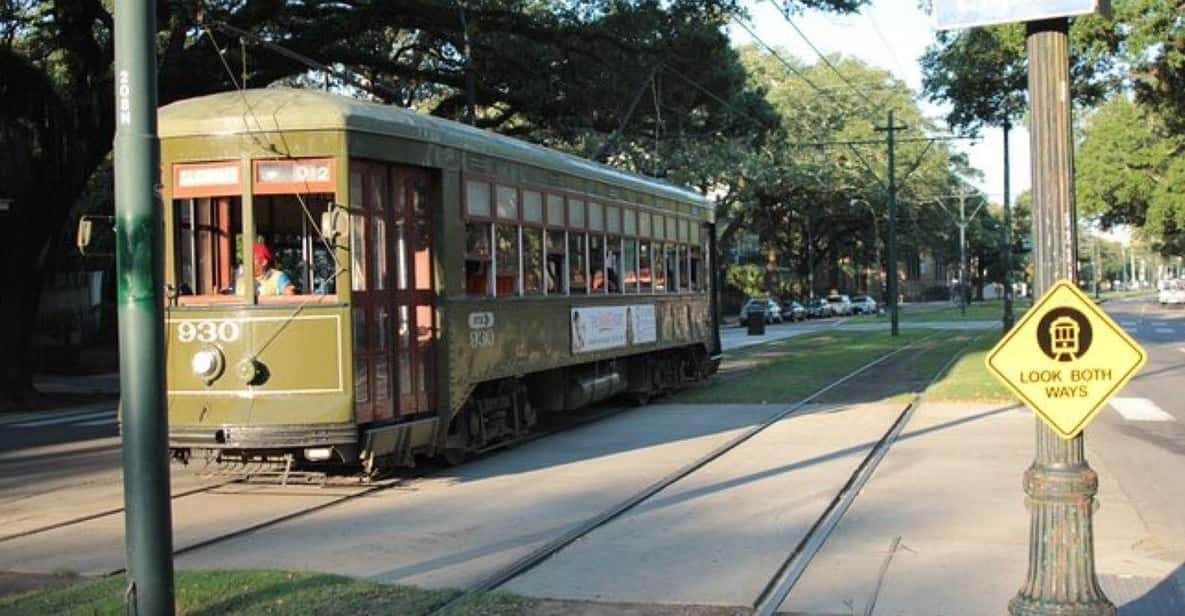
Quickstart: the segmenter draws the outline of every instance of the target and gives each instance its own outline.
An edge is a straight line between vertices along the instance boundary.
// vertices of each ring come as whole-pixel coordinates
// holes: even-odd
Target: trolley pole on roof
[[[1039,419],[1036,423],[1036,452],[1034,462],[1024,475],[1024,485],[1030,512],[1030,532],[1027,577],[1021,589],[1008,605],[1011,616],[1035,616],[1072,614],[1076,616],[1114,616],[1116,609],[1099,587],[1094,565],[1092,512],[1098,483],[1097,476],[1085,459],[1082,434],[1066,441]],[[1027,22],[1028,82],[1032,121],[1031,137],[1033,189],[1034,281],[1035,296],[1041,296],[1060,279],[1076,280],[1076,219],[1073,198],[1072,131],[1067,17]]]
[[[122,420],[121,426],[125,513],[125,551],[128,585],[125,596],[127,612],[154,616],[174,614],[174,597],[170,498],[163,351],[163,238],[161,206],[157,186],[160,173],[156,115],[157,85],[155,43],[156,3],[137,0],[117,0],[115,4],[115,132],[114,149],[118,310]]]

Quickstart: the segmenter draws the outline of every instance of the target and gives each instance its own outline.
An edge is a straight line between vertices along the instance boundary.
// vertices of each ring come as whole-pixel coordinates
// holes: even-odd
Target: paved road
[[[1185,310],[1161,308],[1151,297],[1111,302],[1104,305],[1110,315],[1143,345],[1150,359],[1138,376],[1110,403],[1111,409],[1100,416],[1087,431],[1087,444],[1090,457],[1108,465],[1125,492],[1135,503],[1151,534],[1146,550],[1185,562],[1185,481],[1180,480],[1185,464],[1185,393],[1182,387],[1185,377]]]

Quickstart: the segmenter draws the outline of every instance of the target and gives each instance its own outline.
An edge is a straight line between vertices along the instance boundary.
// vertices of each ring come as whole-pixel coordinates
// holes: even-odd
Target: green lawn
[[[902,322],[971,321],[993,320],[998,321],[1002,319],[1003,309],[1003,300],[989,300],[991,301],[974,302],[967,306],[965,316],[957,304],[936,308],[925,306],[916,306],[907,304],[900,307],[898,319]],[[1032,305],[1032,300],[1025,298],[1018,298],[1014,303],[1014,317],[1018,321]],[[887,314],[882,316],[860,316],[854,317],[848,322],[886,322],[889,318]]]
[[[675,403],[737,403],[788,402],[797,401],[875,358],[934,333],[926,330],[903,330],[896,339],[887,332],[849,332],[836,329],[790,338],[754,346],[727,355],[722,375],[708,385],[684,391],[672,398]]]
[[[396,614],[410,616],[428,613],[459,593],[455,591],[426,590],[405,586],[386,585],[319,573],[276,571],[178,571],[175,579],[177,615],[210,616],[224,614],[249,615],[311,615]],[[59,590],[34,592],[0,599],[0,615],[120,615],[124,613],[123,598],[127,579],[121,575],[85,582]],[[468,616],[508,616],[520,613],[526,604],[526,599],[506,593],[479,595],[456,612]]]
[[[945,377],[934,384],[927,394],[927,399],[950,401],[1014,401],[1015,399],[1008,389],[989,373],[984,363],[986,355],[998,340],[998,334],[982,336],[974,342],[965,355],[955,362]]]

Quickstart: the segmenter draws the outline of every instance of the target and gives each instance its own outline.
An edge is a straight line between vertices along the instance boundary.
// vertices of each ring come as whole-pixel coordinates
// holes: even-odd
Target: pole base
[[[1055,601],[1038,599],[1029,597],[1018,596],[1009,601],[1008,612],[1011,616],[1116,616],[1117,608],[1106,599],[1102,598],[1087,602],[1064,603]]]

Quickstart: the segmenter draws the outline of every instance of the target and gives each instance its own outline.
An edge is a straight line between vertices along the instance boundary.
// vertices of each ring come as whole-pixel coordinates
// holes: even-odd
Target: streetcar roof
[[[160,138],[207,136],[306,130],[352,130],[435,143],[478,154],[502,158],[635,190],[666,198],[710,208],[708,201],[699,193],[659,180],[618,170],[602,164],[459,123],[418,113],[394,106],[378,104],[315,90],[286,88],[267,88],[226,92],[178,101],[160,108],[158,118]]]

